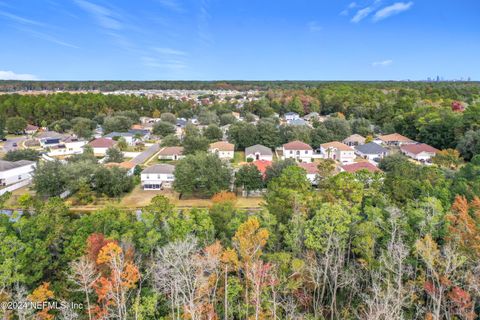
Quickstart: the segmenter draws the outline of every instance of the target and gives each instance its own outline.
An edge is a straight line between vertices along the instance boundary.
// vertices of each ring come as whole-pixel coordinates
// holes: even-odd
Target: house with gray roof
[[[174,174],[175,166],[168,164],[155,164],[144,169],[141,173],[141,185],[144,190],[160,190],[164,188],[171,188],[175,178]]]
[[[129,132],[112,132],[104,136],[104,138],[110,139],[118,141],[120,138],[124,138],[128,145],[134,145],[135,143],[135,141],[134,134]]]
[[[36,167],[36,163],[32,161],[22,160],[17,161],[13,162],[2,160],[0,160],[0,195],[1,195],[8,191],[12,191],[22,187],[30,183],[33,173]]]
[[[362,145],[355,146],[355,153],[360,157],[373,161],[378,161],[378,160],[383,158],[384,157],[388,154],[388,150],[378,144],[374,142],[370,142]]]
[[[250,159],[255,160],[263,160],[272,161],[273,155],[273,153],[271,149],[265,146],[259,144],[245,148],[245,156],[246,160]]]

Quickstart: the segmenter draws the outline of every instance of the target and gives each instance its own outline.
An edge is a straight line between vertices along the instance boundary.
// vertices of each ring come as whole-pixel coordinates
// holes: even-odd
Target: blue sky
[[[414,0],[410,1],[368,0],[347,1],[339,0],[83,0],[0,0],[0,79],[83,80],[231,80],[420,80],[439,75],[446,79],[471,78],[480,81],[480,0]]]

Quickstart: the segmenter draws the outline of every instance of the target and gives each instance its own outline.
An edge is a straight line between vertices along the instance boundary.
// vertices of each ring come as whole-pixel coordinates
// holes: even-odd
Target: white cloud
[[[18,74],[12,71],[1,71],[0,69],[0,80],[38,80],[38,79],[35,75],[29,74]]]
[[[370,15],[371,12],[372,14],[373,8],[371,7],[368,7],[358,10],[351,20],[351,22],[356,23],[357,23],[364,19]]]
[[[317,21],[311,21],[308,23],[308,27],[311,33],[312,32],[317,32],[322,30],[323,29],[322,26],[319,25]]]
[[[121,30],[123,27],[122,23],[119,20],[117,16],[118,14],[111,10],[105,7],[89,2],[85,0],[75,0],[75,3],[95,18],[95,19],[100,26],[106,29],[115,30]]]
[[[146,57],[142,57],[142,61],[145,66],[150,67],[168,69],[172,71],[179,70],[187,68],[187,65],[182,61],[175,60],[171,60],[161,61],[157,59],[151,57],[145,56]]]
[[[384,60],[382,61],[377,61],[372,63],[372,66],[375,67],[386,67],[392,64],[393,62],[393,60]]]
[[[160,4],[169,9],[174,10],[172,11],[182,12],[184,11],[179,1],[175,0],[157,0]]]
[[[389,6],[383,8],[377,11],[374,16],[372,20],[376,22],[385,19],[389,17],[400,13],[408,10],[413,6],[413,2],[397,2]]]
[[[44,26],[46,25],[42,23],[34,20],[28,19],[14,14],[8,13],[10,12],[2,11],[0,9],[0,16],[6,17],[7,18],[15,22],[26,25]]]
[[[178,50],[171,48],[155,48],[155,52],[156,51],[161,54],[168,55],[182,56],[186,56],[187,54],[186,52]]]

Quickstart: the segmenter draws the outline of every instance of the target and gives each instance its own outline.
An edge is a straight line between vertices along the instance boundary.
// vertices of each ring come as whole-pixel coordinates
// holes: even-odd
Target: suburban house
[[[150,130],[142,128],[132,128],[128,130],[128,133],[133,134],[133,135],[135,139],[137,138],[143,141],[151,139],[150,138],[150,134],[151,134]]]
[[[381,170],[374,165],[367,161],[364,161],[360,162],[344,165],[341,167],[342,171],[345,171],[350,173],[354,173],[361,170],[366,170],[373,173],[376,172],[381,172]]]
[[[28,124],[25,129],[26,130],[24,130],[26,134],[31,135],[35,134],[39,129],[39,127],[31,124]]]
[[[309,122],[314,120],[318,120],[320,117],[319,113],[317,112],[310,112],[310,113],[304,116],[303,118],[305,121],[309,121]]]
[[[412,144],[416,143],[416,142],[404,136],[397,133],[392,133],[394,134],[383,135],[379,136],[376,140],[380,141],[379,142],[389,146],[399,146],[407,144]]]
[[[263,160],[272,161],[273,155],[273,153],[271,149],[265,146],[259,144],[245,148],[245,156],[246,160],[250,159],[255,160]]]
[[[388,154],[388,150],[378,144],[374,142],[372,142],[365,144],[356,146],[355,149],[355,153],[359,156],[365,159],[374,161],[378,161],[378,160],[383,158]]]
[[[234,145],[225,141],[219,141],[214,143],[210,144],[209,148],[209,152],[216,154],[217,154],[220,159],[233,159],[234,157]]]
[[[21,160],[13,162],[8,161],[0,160],[0,195],[1,195],[7,192],[15,190],[27,185],[31,182],[32,175],[34,171],[36,166],[35,162],[25,160]]]
[[[404,145],[400,147],[401,152],[407,156],[418,161],[425,162],[429,162],[433,156],[434,157],[439,151],[439,150],[427,144],[421,143],[415,143],[417,144],[412,144]]]
[[[140,122],[143,124],[153,124],[157,122],[161,121],[161,118],[144,117],[140,117]]]
[[[299,114],[295,112],[288,112],[284,114],[285,121],[286,120],[289,124],[290,121],[296,120],[300,118]]]
[[[284,144],[282,148],[282,155],[283,159],[292,158],[298,161],[305,162],[312,162],[313,154],[313,150],[311,146],[301,141],[296,140],[291,142]]]
[[[257,169],[261,172],[263,178],[265,178],[267,168],[271,166],[272,162],[273,161],[263,160],[256,160],[250,163],[254,165],[258,168]]]
[[[171,188],[172,184],[175,179],[174,172],[175,166],[168,164],[158,164],[145,168],[141,173],[141,185],[144,190],[159,190],[165,188]]]
[[[58,144],[49,148],[47,155],[52,157],[57,156],[67,156],[77,154],[83,154],[83,148],[87,143],[87,141],[78,139],[73,137],[69,137]]]
[[[342,142],[348,146],[353,147],[360,145],[365,144],[366,138],[358,134],[353,134],[343,140]]]
[[[337,141],[326,143],[320,145],[320,150],[322,155],[324,159],[332,159],[338,161],[343,164],[353,163],[355,158],[355,154],[354,149],[342,143]]]
[[[299,119],[292,120],[288,122],[288,125],[295,126],[306,126],[308,123],[303,119],[299,118]]]
[[[105,167],[116,167],[121,168],[127,170],[127,174],[130,176],[134,174],[134,169],[135,171],[136,164],[130,161],[123,161],[125,162],[118,163],[114,162],[110,162],[105,164]]]
[[[92,147],[93,151],[96,156],[105,156],[107,150],[112,147],[116,145],[117,142],[112,139],[106,138],[98,138],[89,142],[88,145]]]
[[[306,171],[306,175],[307,179],[311,182],[312,185],[317,185],[318,183],[318,165],[315,163],[310,163],[300,162],[302,163],[298,163],[298,166],[302,168]]]
[[[158,157],[161,160],[178,160],[184,158],[183,152],[184,148],[180,146],[174,146],[170,147],[165,147],[159,152]]]
[[[103,137],[106,138],[118,141],[120,138],[124,138],[127,144],[131,146],[135,144],[135,140],[136,140],[133,133],[128,132],[112,132],[108,134]]]

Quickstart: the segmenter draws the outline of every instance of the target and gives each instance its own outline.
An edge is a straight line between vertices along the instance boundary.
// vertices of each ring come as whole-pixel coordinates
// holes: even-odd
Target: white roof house
[[[31,181],[32,175],[36,167],[36,163],[32,161],[22,160],[17,161],[13,162],[2,160],[0,160],[0,195],[8,191],[12,191],[22,187],[30,183]]]

